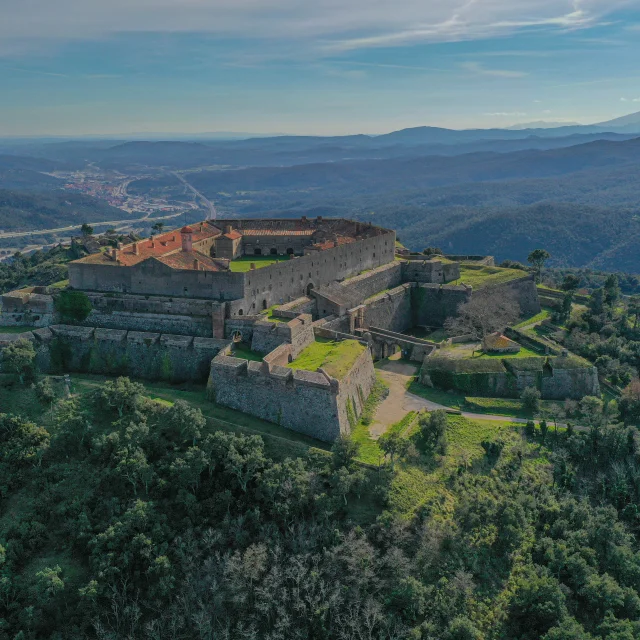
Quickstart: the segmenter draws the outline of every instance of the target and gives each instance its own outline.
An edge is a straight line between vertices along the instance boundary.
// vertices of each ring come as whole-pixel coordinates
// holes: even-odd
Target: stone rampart
[[[435,258],[427,259],[426,257],[421,260],[410,259],[402,263],[402,278],[404,282],[430,283],[433,284],[444,284],[460,278],[460,268],[459,263],[451,262],[443,262]]]
[[[37,366],[43,371],[51,373],[80,372],[110,375],[125,375],[149,380],[160,379],[175,382],[207,380],[211,359],[228,345],[228,341],[188,336],[64,325],[53,325],[47,328],[34,330],[31,339],[35,342]]]
[[[497,295],[513,296],[518,303],[523,316],[531,316],[541,312],[541,307],[538,292],[533,274],[529,274],[523,277],[515,279],[507,282],[495,285],[491,285],[487,288],[492,294]]]
[[[0,296],[0,326],[28,326],[43,327],[53,323],[55,314],[53,298],[48,287],[27,287],[22,289],[6,293]]]
[[[365,302],[362,317],[362,324],[361,328],[365,329],[372,326],[400,333],[413,326],[412,315],[412,290],[415,285],[407,283],[389,291],[378,295]]]
[[[467,302],[471,299],[472,291],[470,287],[452,285],[420,284],[412,289],[413,326],[441,327],[448,318],[456,315],[459,304]]]
[[[356,300],[358,304],[382,291],[392,289],[398,286],[402,283],[402,264],[397,261],[361,274],[343,281],[340,286],[345,293]]]
[[[209,389],[216,402],[324,441],[332,442],[342,434],[348,434],[361,411],[375,381],[375,374],[370,354],[367,349],[358,359],[347,376],[339,381],[320,371],[315,372],[291,369],[271,362],[254,362],[226,356],[217,356],[211,363]]]
[[[254,324],[251,342],[251,349],[257,353],[268,354],[280,345],[287,343],[291,345],[291,353],[294,358],[305,348],[314,341],[314,336],[311,316],[304,314],[287,322],[273,322],[266,320],[259,321]]]

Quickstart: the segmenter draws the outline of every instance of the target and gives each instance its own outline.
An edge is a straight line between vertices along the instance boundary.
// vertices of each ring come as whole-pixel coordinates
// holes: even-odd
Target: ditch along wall
[[[177,335],[61,325],[52,325],[51,327],[35,330],[29,334],[36,350],[36,364],[41,371],[49,373],[77,372],[110,375],[125,375],[142,379],[178,382],[207,380],[211,361],[220,351],[229,345],[229,341]]]
[[[291,369],[278,364],[288,360],[288,345],[282,345],[261,362],[253,362],[220,354],[212,360],[208,387],[211,398],[217,403],[249,414],[326,442],[332,442],[342,434],[349,434],[357,422],[375,382],[375,373],[370,351],[366,350],[360,355],[347,375],[340,380],[330,377],[320,369],[315,372]]]

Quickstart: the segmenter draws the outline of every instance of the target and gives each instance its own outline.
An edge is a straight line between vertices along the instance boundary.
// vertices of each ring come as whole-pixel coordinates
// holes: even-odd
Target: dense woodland
[[[336,444],[331,454],[266,447],[260,437],[214,430],[198,410],[181,401],[171,405],[147,399],[143,387],[126,379],[108,382],[91,394],[61,400],[48,378],[36,381],[28,359],[10,358],[23,377],[4,375],[4,393],[32,394],[41,407],[27,405],[23,415],[0,415],[0,639],[72,638],[389,639],[640,639],[640,489],[638,433],[593,401],[584,405],[590,427],[580,430],[514,432],[483,443],[485,455],[472,462],[462,457],[430,498],[411,515],[398,515],[390,488],[394,475],[418,463],[437,469],[447,448],[446,418],[436,413],[422,418],[411,451],[390,437],[384,447],[396,460],[378,470],[357,463],[357,446],[347,439]]]
[[[0,262],[0,294],[28,285],[36,285],[47,286],[65,280],[68,274],[67,262],[86,255],[84,249],[75,243],[68,247],[59,246],[52,249],[39,251],[27,256],[18,253],[13,256],[10,262]]]

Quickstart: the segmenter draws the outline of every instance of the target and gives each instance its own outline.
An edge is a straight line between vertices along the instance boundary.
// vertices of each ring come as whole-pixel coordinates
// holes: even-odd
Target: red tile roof
[[[231,232],[224,234],[224,237],[234,240],[238,239],[242,237],[242,234],[240,233],[236,230],[232,230]]]
[[[355,238],[347,236],[340,236],[336,239],[326,240],[326,241],[312,245],[315,249],[324,250],[334,248],[335,244],[339,246],[356,242]]]
[[[242,229],[241,232],[243,236],[309,236],[314,233],[314,229]]]

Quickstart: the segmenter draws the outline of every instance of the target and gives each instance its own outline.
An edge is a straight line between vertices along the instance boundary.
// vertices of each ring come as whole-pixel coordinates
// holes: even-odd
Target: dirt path
[[[439,409],[450,409],[445,406],[425,399],[407,391],[407,387],[412,378],[417,374],[418,366],[397,360],[389,360],[378,367],[378,372],[389,386],[389,395],[379,406],[375,416],[375,420],[370,427],[370,434],[376,440],[392,425],[398,422],[410,411],[433,411]],[[525,419],[504,416],[462,412],[461,415],[472,420],[488,420],[515,423],[527,423]]]

